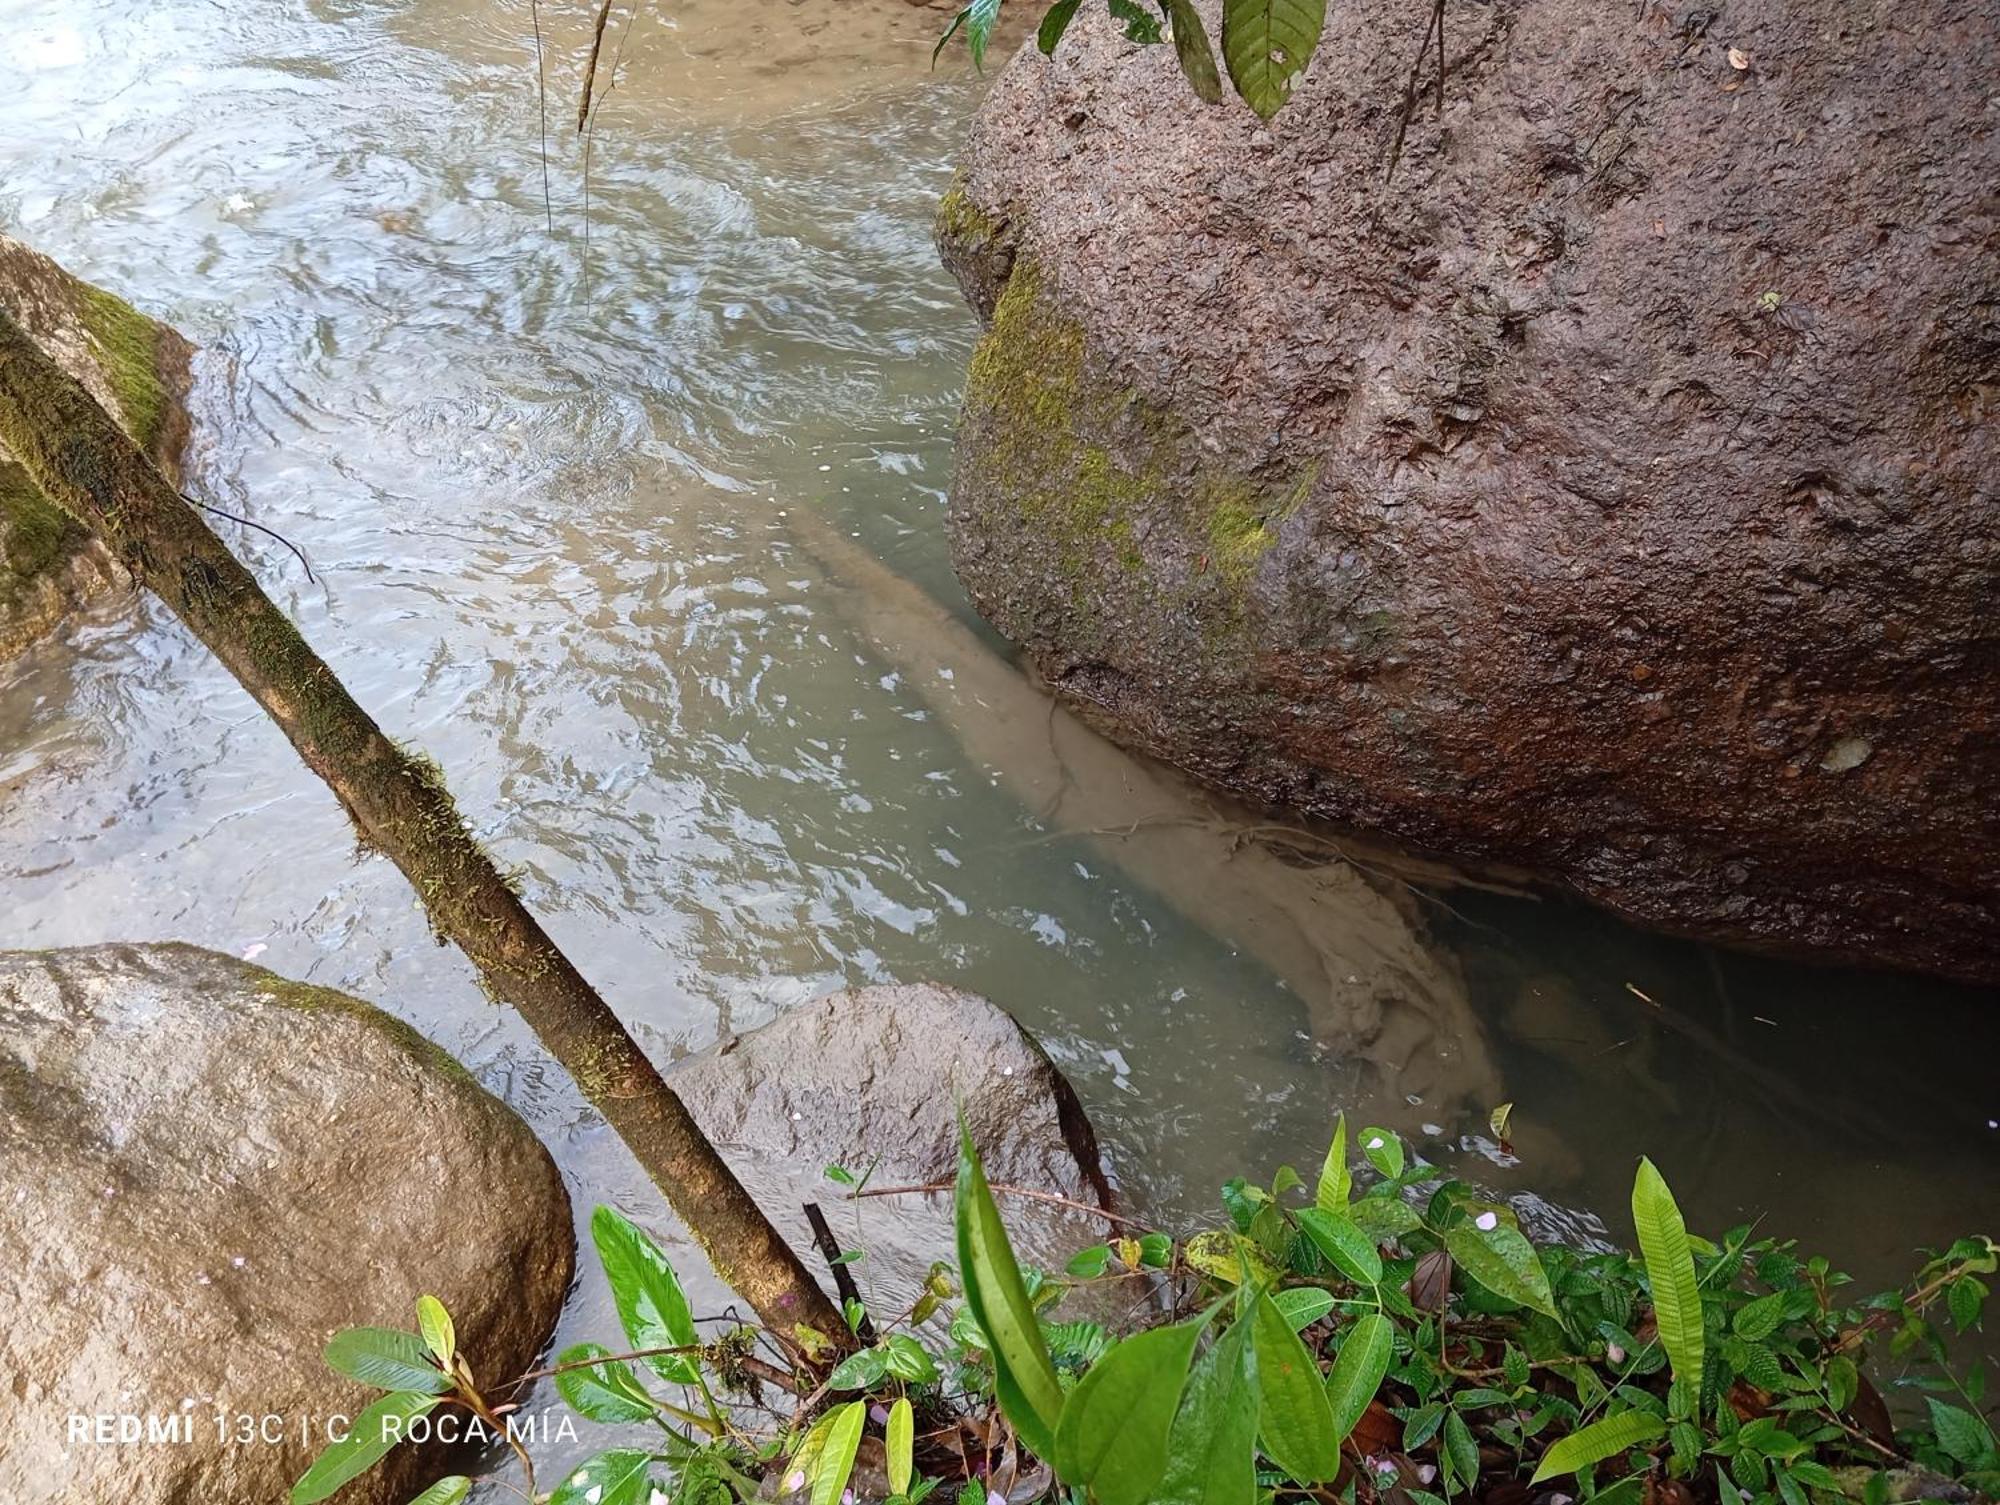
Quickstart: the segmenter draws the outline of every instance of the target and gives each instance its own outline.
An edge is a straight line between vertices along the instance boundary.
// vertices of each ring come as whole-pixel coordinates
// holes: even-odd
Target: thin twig
[[[545,213],[549,232],[553,237],[554,231],[548,145],[547,96],[544,44],[539,19],[539,0],[531,0],[531,14],[535,43],[537,70],[541,168],[544,190]]]
[[[1391,180],[1400,157],[1407,127],[1414,115],[1418,96],[1418,81],[1434,35],[1440,40],[1439,110],[1442,111],[1442,35],[1445,0],[1436,0],[1426,27],[1421,45],[1406,82],[1403,106],[1384,181]]]
[[[595,75],[603,37],[614,0],[603,0],[595,21],[592,43],[586,69],[577,121],[577,132],[584,132],[591,114]]]
[[[182,493],[182,499],[194,507],[264,533],[282,544],[297,557],[304,569],[309,582],[317,583],[311,564],[305,553],[287,537],[273,529],[246,517],[235,514]]]
[[[819,1205],[809,1202],[803,1206],[817,1246],[831,1271],[845,1310],[860,1310],[861,1317],[854,1330],[864,1344],[874,1344],[877,1335],[846,1259]]]
[[[999,1182],[990,1182],[989,1186],[992,1191],[1026,1198],[1064,1207],[1091,1216],[1100,1217],[1120,1225],[1152,1232],[1151,1224],[1100,1207],[1054,1194]],[[954,1190],[955,1182],[944,1182],[883,1188],[869,1188],[850,1193],[849,1200],[867,1197],[941,1193]]]

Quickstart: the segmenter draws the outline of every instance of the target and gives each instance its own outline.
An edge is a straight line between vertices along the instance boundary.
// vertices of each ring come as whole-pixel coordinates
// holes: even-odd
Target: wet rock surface
[[[1992,605],[2000,596],[2000,201],[2000,150],[1981,60],[2000,44],[1991,6],[1935,0],[1889,14],[1832,4],[1608,8],[1571,0],[1452,1],[1443,118],[1416,113],[1392,182],[1384,174],[1424,16],[1398,0],[1330,7],[1322,49],[1290,106],[1262,130],[1240,104],[1206,109],[1179,83],[1169,48],[1139,49],[1084,12],[1052,60],[1021,53],[984,105],[938,231],[947,262],[991,328],[972,362],[949,522],[957,568],[977,606],[1071,703],[1116,736],[1250,799],[1561,881],[1636,920],[1712,938],[1989,979],[2000,977],[2000,668]]]
[[[0,1436],[0,1497],[10,1501],[279,1501],[323,1444],[326,1419],[356,1414],[372,1394],[326,1370],[319,1351],[336,1329],[357,1323],[414,1328],[414,1298],[428,1290],[445,1300],[484,1383],[527,1370],[551,1331],[572,1274],[573,1236],[567,1196],[553,1162],[526,1126],[440,1050],[371,1005],[189,946],[147,945],[0,954],[0,1371],[8,1387]],[[339,1496],[344,1503],[405,1501],[442,1460],[405,1445]],[[101,1446],[69,1439],[70,1417],[186,1418],[186,1440]],[[219,1441],[216,1415],[284,1418],[281,1440]]]
[[[977,994],[938,984],[867,986],[816,999],[675,1066],[665,1076],[777,1226],[804,1242],[803,1203],[821,1204],[842,1245],[867,1252],[853,1272],[870,1301],[913,1294],[931,1263],[952,1249],[950,1194],[872,1198],[849,1204],[843,1188],[824,1177],[827,1165],[843,1165],[876,1188],[949,1184],[957,1167],[959,1103],[992,1182],[1023,1186],[1093,1206],[1113,1205],[1093,1130],[1070,1085],[1039,1045],[1000,1008]],[[1003,1214],[1022,1257],[1057,1262],[1106,1234],[1104,1221],[1030,1199],[1001,1196]]]
[[[100,402],[170,478],[177,478],[189,426],[184,404],[192,349],[176,331],[137,312],[119,297],[71,275],[56,262],[0,234],[0,305]],[[126,574],[107,549],[40,493],[0,436],[0,663],[12,658],[88,599],[126,583]]]

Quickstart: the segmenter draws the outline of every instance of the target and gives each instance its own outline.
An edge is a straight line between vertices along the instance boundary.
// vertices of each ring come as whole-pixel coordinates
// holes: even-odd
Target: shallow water
[[[1405,1126],[1488,1183],[1602,1211],[1617,1230],[1635,1156],[1652,1153],[1701,1227],[1757,1213],[1873,1280],[1892,1280],[1913,1248],[1995,1220],[2000,1107],[1991,1067],[2000,998],[1908,979],[1756,961],[1644,935],[1569,903],[1358,884],[1346,869],[1314,874],[1235,841],[1244,823],[1051,715],[955,593],[940,527],[952,422],[974,325],[930,249],[927,224],[979,86],[957,61],[927,69],[938,14],[893,0],[690,2],[610,32],[618,72],[590,151],[588,214],[573,118],[585,9],[549,4],[549,200],[544,202],[531,15],[525,3],[3,0],[15,75],[0,102],[0,225],[175,323],[200,344],[193,484],[299,542],[320,582],[259,534],[224,530],[384,725],[441,759],[463,808],[560,940],[663,1059],[842,984],[936,976],[983,991],[1018,1013],[1073,1076],[1134,1199],[1169,1216],[1206,1207],[1223,1175],[1316,1159],[1335,1110]],[[154,605],[110,605],[0,675],[0,946],[185,938],[384,1003],[459,1054],[553,1145],[581,1210],[609,1197],[651,1211],[645,1182],[513,1019],[484,1004],[458,954],[432,947],[398,873],[360,858],[332,801],[234,684]],[[1321,1046],[1388,995],[1374,1031],[1394,1073]],[[1514,1099],[1520,1166],[1491,1158],[1485,1108]],[[586,1283],[564,1337],[609,1335],[600,1300]]]

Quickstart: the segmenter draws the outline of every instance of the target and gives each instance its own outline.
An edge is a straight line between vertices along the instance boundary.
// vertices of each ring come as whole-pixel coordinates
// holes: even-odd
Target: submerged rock
[[[972,599],[1068,701],[1116,736],[1248,798],[1562,881],[1635,919],[1688,933],[1984,978],[2000,977],[2000,663],[1992,631],[2000,584],[2000,306],[1993,185],[2000,170],[1981,60],[2000,46],[2000,13],[1965,0],[1924,0],[1892,26],[1858,22],[1834,0],[1693,10],[1534,0],[1450,4],[1444,118],[1416,113],[1393,181],[1384,173],[1425,13],[1393,0],[1329,7],[1325,41],[1291,104],[1264,130],[1239,104],[1203,108],[1176,75],[1170,48],[1136,48],[1087,7],[1051,60],[1024,50],[985,101],[938,231],[946,260],[990,328],[972,361],[949,518],[955,562]]]
[[[426,1290],[445,1300],[484,1383],[528,1369],[551,1331],[570,1279],[574,1238],[563,1181],[532,1132],[445,1053],[371,1005],[186,945],[0,953],[0,1366],[9,1390],[0,1441],[0,1499],[25,1505],[62,1501],[278,1501],[322,1447],[329,1418],[355,1415],[371,1394],[325,1369],[319,1351],[337,1328],[361,1323],[414,1328],[413,1301]],[[339,1496],[344,1505],[404,1501],[425,1482],[426,1456],[405,1446]],[[118,1417],[139,1417],[140,1441],[118,1438]],[[110,1439],[98,1441],[98,1417],[112,1417]]]
[[[192,349],[176,331],[137,312],[121,298],[71,275],[51,259],[0,235],[0,305],[109,411],[170,478],[177,480],[189,423],[183,405]],[[108,550],[38,490],[0,437],[0,663],[10,659],[88,598],[125,582],[125,575]]]
[[[990,1178],[1095,1206],[1113,1206],[1113,1193],[1098,1155],[1095,1134],[1070,1085],[1039,1045],[1002,1010],[979,995],[934,983],[867,987],[822,997],[674,1066],[665,1077],[777,1226],[797,1237],[804,1202],[821,1203],[843,1246],[866,1251],[853,1271],[864,1292],[887,1311],[891,1297],[906,1306],[934,1259],[949,1258],[953,1243],[949,1194],[871,1198],[847,1205],[845,1188],[825,1178],[828,1165],[844,1166],[877,1188],[949,1184],[956,1175],[960,1103]],[[1024,1259],[1057,1262],[1106,1234],[1104,1221],[1029,1199],[1001,1196],[1002,1212]]]

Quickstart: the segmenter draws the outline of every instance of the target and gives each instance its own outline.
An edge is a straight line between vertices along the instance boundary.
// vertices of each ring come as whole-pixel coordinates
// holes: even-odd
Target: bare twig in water
[[[304,551],[284,535],[269,527],[246,517],[235,514],[182,493],[182,499],[191,505],[207,512],[261,532],[281,543],[298,559],[304,569],[308,582],[317,583],[310,561]]]
[[[602,41],[614,0],[603,0],[595,21],[591,48],[586,67],[581,100],[577,120],[577,131],[582,134],[587,127],[592,111],[594,83]]]
[[[590,167],[594,142],[595,122],[605,103],[616,89],[622,56],[638,12],[636,6],[628,13],[610,68],[606,87],[591,107],[586,89],[586,107],[589,111],[585,137],[583,171],[584,229],[582,260],[582,286],[586,311],[591,307],[591,230]],[[594,41],[591,64],[593,74],[595,69],[597,49]],[[603,16],[600,14],[600,41]],[[607,1],[605,13],[610,9]]]
[[[553,237],[554,231],[548,148],[548,122],[544,43],[539,20],[539,0],[531,0],[531,14],[535,43],[537,71],[540,149],[540,161],[544,192],[545,213],[549,232]]]
[[[1112,1211],[1108,1209],[1057,1195],[1005,1183],[992,1182],[988,1185],[993,1192],[1022,1197],[1064,1207],[1089,1216],[1100,1217],[1114,1223],[1152,1232],[1151,1224]],[[883,1188],[867,1188],[848,1193],[848,1200],[875,1197],[940,1193],[954,1190],[955,1182],[943,1182]]]
[[[861,1314],[854,1331],[864,1344],[873,1344],[877,1338],[874,1324],[868,1315],[846,1259],[819,1205],[811,1202],[803,1204],[817,1246],[832,1274],[845,1310],[858,1310]]]
[[[1408,126],[1416,110],[1421,72],[1435,36],[1438,45],[1439,61],[1437,84],[1437,112],[1442,116],[1445,66],[1444,50],[1444,14],[1446,0],[1434,0],[1432,12],[1427,22],[1421,45],[1406,82],[1402,109],[1385,176],[1385,182],[1391,180],[1399,160]]]

